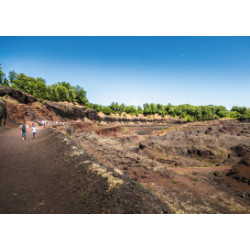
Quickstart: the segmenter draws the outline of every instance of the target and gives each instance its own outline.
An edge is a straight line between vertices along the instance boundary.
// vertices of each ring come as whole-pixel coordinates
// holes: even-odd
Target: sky
[[[174,105],[184,104],[199,105],[222,105],[230,109],[233,105],[250,107],[250,37],[0,37],[0,61],[3,71],[7,74],[11,70],[31,76],[44,78],[48,85],[62,81],[67,81],[74,86],[79,85],[87,92],[87,97],[91,103],[106,105],[116,102],[130,105],[141,106],[145,103],[166,104],[170,103]]]

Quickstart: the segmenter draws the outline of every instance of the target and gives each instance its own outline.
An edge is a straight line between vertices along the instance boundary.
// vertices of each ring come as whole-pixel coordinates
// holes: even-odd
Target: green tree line
[[[216,106],[212,105],[204,106],[194,106],[187,104],[174,106],[170,104],[166,105],[150,103],[152,104],[147,103],[142,106],[128,106],[124,104],[118,104],[116,101],[107,106],[89,103],[89,102],[86,96],[86,91],[79,86],[75,87],[66,82],[59,82],[48,86],[43,78],[36,78],[28,76],[22,73],[19,74],[14,71],[9,72],[8,79],[3,72],[0,63],[0,85],[9,86],[15,89],[23,91],[41,100],[49,100],[59,102],[59,101],[76,102],[86,107],[94,109],[98,112],[102,112],[107,115],[119,113],[118,114],[126,113],[135,116],[142,114],[146,116],[149,115],[159,114],[163,117],[167,115],[173,117],[179,117],[184,119],[187,121],[197,121],[210,120],[222,118],[230,118],[242,120],[246,119],[250,119],[250,108],[234,106],[230,111],[223,106]]]
[[[106,106],[95,104],[88,105],[99,112],[102,112],[108,115],[114,113],[112,114],[119,113],[121,116],[122,112],[137,116],[140,114],[149,115],[159,114],[163,117],[167,115],[173,117],[179,117],[184,119],[187,121],[197,121],[210,120],[222,118],[246,119],[250,119],[250,108],[243,107],[239,107],[235,106],[229,111],[223,106],[216,106],[212,105],[204,106],[193,106],[188,104],[180,105],[175,106],[171,104],[166,105],[150,103],[152,104],[145,103],[143,107],[137,106],[138,107],[132,106],[127,106],[123,104],[119,105],[116,101],[116,103],[113,102],[110,106]]]
[[[28,76],[22,73],[19,74],[14,71],[9,71],[8,80],[3,72],[0,64],[0,85],[8,86],[15,89],[23,91],[33,96],[38,99],[45,100],[49,100],[58,102],[61,101],[73,102],[77,102],[82,105],[87,106],[88,102],[86,95],[86,91],[79,86],[74,87],[69,84],[71,83],[63,82],[59,82],[51,85],[51,86],[47,85],[44,79],[40,77],[36,78]]]

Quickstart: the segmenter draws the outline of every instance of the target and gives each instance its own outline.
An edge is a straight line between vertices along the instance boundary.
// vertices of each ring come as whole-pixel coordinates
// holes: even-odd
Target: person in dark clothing
[[[26,140],[26,128],[24,124],[21,124],[20,128],[21,130],[22,140]]]

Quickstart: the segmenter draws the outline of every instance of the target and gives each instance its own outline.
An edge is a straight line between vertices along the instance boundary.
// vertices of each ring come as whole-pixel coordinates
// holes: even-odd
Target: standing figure
[[[29,132],[29,125],[30,124],[26,123],[26,131]]]
[[[21,123],[20,129],[21,129],[22,140],[26,140],[26,129],[25,125]]]
[[[33,122],[32,126],[33,138],[34,140],[36,137],[37,132],[37,128],[35,124]]]

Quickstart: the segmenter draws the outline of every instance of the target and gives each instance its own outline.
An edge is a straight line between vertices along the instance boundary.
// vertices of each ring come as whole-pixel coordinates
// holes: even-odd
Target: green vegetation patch
[[[39,77],[36,78],[28,76],[22,73],[17,73],[14,71],[10,71],[7,79],[0,65],[0,85],[5,86],[9,86],[15,89],[23,91],[42,101],[45,100],[49,100],[59,102],[59,101],[76,102],[88,108],[94,109],[98,112],[101,112],[107,115],[117,114],[122,115],[125,119],[126,114],[130,114],[132,117],[142,115],[150,117],[152,115],[159,115],[163,118],[167,116],[179,118],[189,122],[219,119],[224,118],[228,118],[240,120],[250,119],[250,108],[234,106],[230,111],[223,106],[216,106],[212,105],[204,106],[194,106],[187,104],[179,105],[175,106],[171,104],[164,105],[151,103],[152,104],[145,103],[143,107],[130,105],[129,107],[124,104],[119,104],[116,102],[112,102],[111,105],[107,106],[89,103],[89,102],[86,96],[86,91],[78,85],[75,87],[64,81],[53,84],[48,86],[43,78]]]

